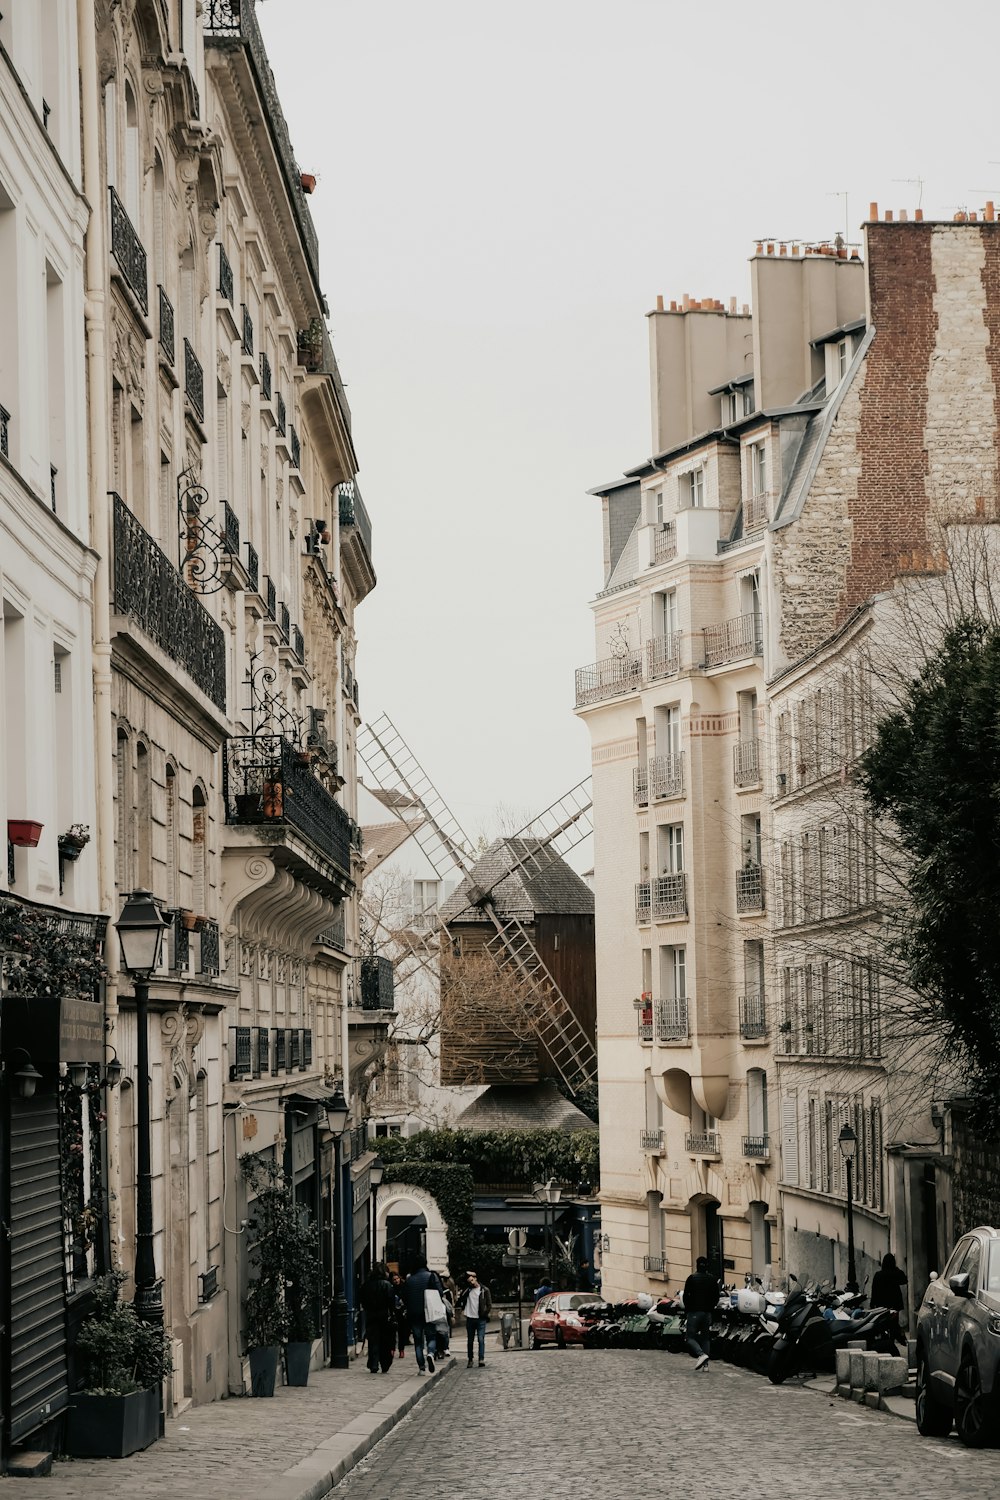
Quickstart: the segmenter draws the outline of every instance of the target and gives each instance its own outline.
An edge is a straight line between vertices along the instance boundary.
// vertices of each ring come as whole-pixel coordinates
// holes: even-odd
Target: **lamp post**
[[[349,1108],[342,1086],[338,1084],[333,1095],[326,1103],[327,1124],[333,1136],[334,1194],[333,1285],[331,1328],[331,1368],[349,1369],[349,1314],[344,1285],[344,1251],[343,1244],[344,1210],[341,1157],[341,1141],[347,1126]]]
[[[373,1267],[377,1258],[377,1193],[384,1175],[385,1165],[380,1156],[376,1156],[369,1169],[370,1195],[370,1262]]]
[[[845,1288],[848,1292],[857,1293],[859,1289],[857,1279],[855,1258],[853,1211],[853,1165],[857,1143],[857,1137],[850,1125],[845,1123],[840,1132],[838,1144],[846,1165],[848,1256],[847,1280]]]
[[[150,892],[138,888],[128,897],[117,924],[123,967],[133,982],[136,1006],[137,1050],[136,1104],[137,1128],[135,1284],[134,1307],[140,1321],[163,1327],[162,1283],[156,1276],[153,1231],[148,1033],[148,999],[149,977],[159,964],[164,930],[168,925]]]
[[[548,1277],[551,1284],[553,1281],[553,1249],[554,1225],[550,1228],[550,1212],[561,1199],[561,1189],[551,1176],[546,1182],[534,1185],[533,1194],[543,1206],[544,1240],[548,1269]]]

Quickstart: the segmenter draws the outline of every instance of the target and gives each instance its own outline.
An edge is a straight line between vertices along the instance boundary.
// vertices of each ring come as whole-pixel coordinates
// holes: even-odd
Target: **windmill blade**
[[[592,800],[592,780],[587,777],[526,825],[516,834],[503,840],[511,863],[488,887],[474,889],[469,897],[480,905],[506,878],[519,873],[529,880],[537,877],[593,833]]]
[[[503,918],[490,906],[496,933],[484,946],[501,973],[512,973],[520,979],[525,993],[522,1008],[534,1031],[566,1085],[574,1093],[582,1086],[597,1082],[597,1057],[595,1048],[521,923],[516,918]]]
[[[408,806],[422,813],[424,821],[413,826],[413,835],[441,880],[456,866],[465,876],[469,874],[476,858],[471,842],[386,713],[372,724],[363,726],[357,738],[357,753],[379,788],[386,792],[402,792],[401,806]],[[405,822],[401,808],[393,806],[392,811]]]

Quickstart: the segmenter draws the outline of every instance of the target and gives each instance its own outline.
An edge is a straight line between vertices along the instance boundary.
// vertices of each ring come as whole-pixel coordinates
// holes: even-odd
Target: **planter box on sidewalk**
[[[68,1414],[66,1444],[67,1452],[74,1457],[107,1458],[123,1458],[148,1447],[159,1438],[160,1393],[157,1388],[125,1395],[98,1395],[78,1393],[72,1399]]]

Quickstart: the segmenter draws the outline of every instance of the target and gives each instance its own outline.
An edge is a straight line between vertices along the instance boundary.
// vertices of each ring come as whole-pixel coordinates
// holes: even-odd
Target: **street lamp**
[[[373,1267],[377,1257],[377,1191],[383,1179],[385,1169],[385,1165],[380,1156],[376,1156],[369,1169],[370,1195],[370,1260]]]
[[[135,1281],[134,1308],[141,1321],[163,1327],[162,1282],[157,1279],[154,1254],[150,1130],[150,1107],[148,1037],[148,997],[149,977],[159,964],[164,932],[168,925],[150,892],[139,888],[128,897],[117,924],[123,967],[133,982],[136,1006],[137,1047],[136,1086],[137,1139]]]
[[[331,1368],[349,1369],[349,1311],[344,1290],[344,1202],[341,1160],[341,1141],[347,1127],[349,1108],[342,1086],[338,1084],[333,1095],[325,1104],[328,1127],[333,1137],[334,1191],[333,1278],[333,1293],[331,1313]]]
[[[543,1206],[543,1215],[545,1252],[548,1265],[548,1277],[551,1284],[553,1280],[553,1231],[550,1227],[550,1210],[554,1212],[554,1207],[561,1199],[561,1189],[551,1176],[546,1182],[533,1185],[533,1194]]]
[[[857,1137],[850,1125],[845,1123],[840,1132],[838,1144],[846,1165],[847,1209],[848,1255],[847,1281],[845,1287],[848,1292],[857,1293],[859,1289],[857,1281],[855,1258],[853,1212],[853,1165],[857,1143]]]

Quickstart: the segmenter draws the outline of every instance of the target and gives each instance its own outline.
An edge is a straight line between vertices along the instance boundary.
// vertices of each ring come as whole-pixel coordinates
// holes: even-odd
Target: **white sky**
[[[359,685],[366,718],[387,710],[470,834],[489,824],[497,803],[535,813],[589,772],[589,735],[573,714],[573,669],[595,657],[589,601],[602,583],[599,503],[584,492],[650,454],[646,318],[657,294],[749,298],[747,259],[758,237],[816,240],[845,229],[844,190],[852,241],[869,202],[913,209],[920,179],[928,218],[1000,198],[1000,146],[994,81],[1000,29],[996,0],[836,0],[711,0],[265,0],[257,8],[300,167],[321,178],[312,202],[335,343],[352,408],[361,490],[373,520],[377,588],[359,611]]]

